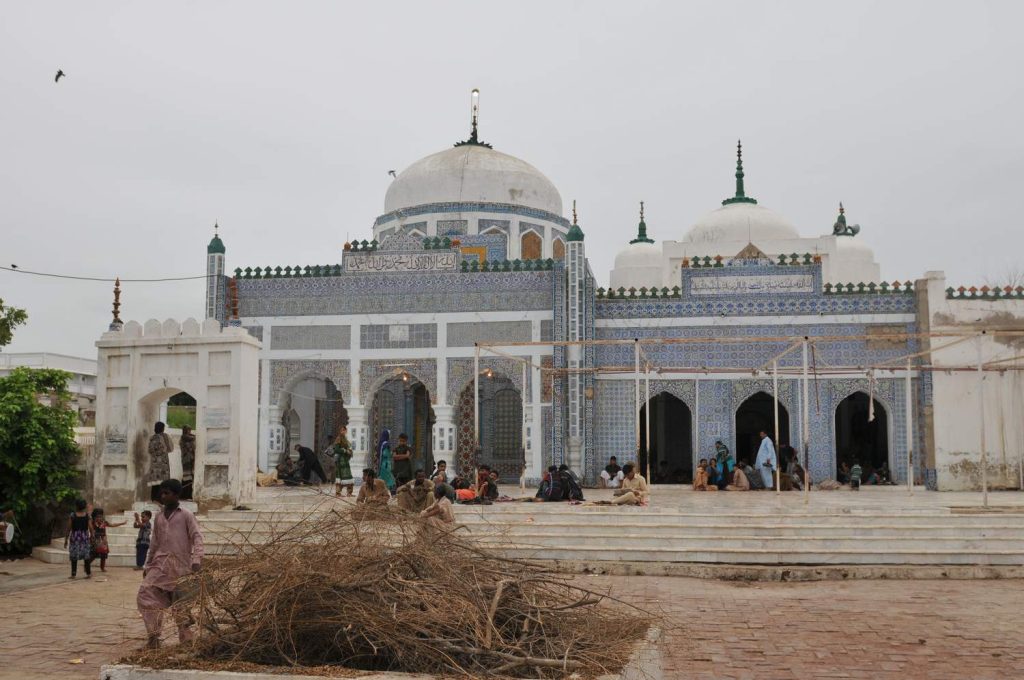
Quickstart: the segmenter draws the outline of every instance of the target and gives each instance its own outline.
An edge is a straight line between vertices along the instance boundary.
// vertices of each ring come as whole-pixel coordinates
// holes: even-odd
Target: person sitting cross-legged
[[[376,472],[371,468],[367,468],[363,470],[363,483],[360,487],[355,503],[368,503],[385,505],[389,502],[391,495],[384,481],[377,478]]]
[[[616,505],[641,505],[645,503],[649,494],[648,485],[643,476],[637,473],[633,463],[627,463],[623,468],[624,478],[622,482],[622,488],[615,491],[612,503]]]
[[[452,503],[445,493],[441,485],[434,487],[433,496],[433,503],[428,507],[420,512],[420,516],[428,520],[428,522],[433,528],[441,530],[446,530],[452,527],[455,521]]]
[[[750,482],[742,466],[738,466],[733,469],[731,481],[725,488],[726,491],[750,491]]]
[[[433,503],[434,493],[434,483],[426,478],[425,472],[421,469],[416,469],[414,479],[398,487],[396,494],[397,503],[400,508],[409,512],[420,512],[426,509]]]

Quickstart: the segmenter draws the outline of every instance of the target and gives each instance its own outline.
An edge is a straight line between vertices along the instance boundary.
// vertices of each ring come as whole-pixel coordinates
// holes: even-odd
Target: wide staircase
[[[699,563],[746,565],[1015,565],[1024,565],[1024,505],[1007,505],[986,513],[973,506],[959,508],[934,493],[909,502],[896,492],[875,496],[821,495],[805,506],[797,493],[780,498],[769,492],[734,494],[697,494],[679,491],[673,500],[643,508],[555,503],[498,503],[488,506],[456,506],[456,518],[468,531],[513,557],[567,561],[600,567],[601,563],[622,562],[662,564]],[[263,490],[242,509],[214,510],[200,516],[207,554],[231,554],[247,543],[261,543],[279,532],[351,500],[338,500],[303,489],[274,493]],[[134,566],[135,531],[131,526],[131,511],[110,521],[130,520],[126,526],[107,530],[111,552],[108,565]],[[35,549],[35,556],[49,562],[65,562],[68,557],[58,538],[52,545]]]

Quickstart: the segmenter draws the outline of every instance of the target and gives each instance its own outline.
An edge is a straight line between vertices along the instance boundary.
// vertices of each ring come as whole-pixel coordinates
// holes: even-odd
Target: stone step
[[[455,506],[455,512],[460,521],[468,522],[477,517],[491,522],[520,521],[529,518],[536,522],[583,521],[673,525],[690,524],[752,522],[770,522],[781,524],[812,521],[818,525],[840,526],[853,523],[881,522],[903,526],[930,524],[939,519],[946,525],[974,526],[981,520],[989,525],[1024,527],[1024,513],[970,514],[929,513],[925,514],[877,513],[831,513],[809,512],[784,514],[768,512],[649,512],[647,508],[617,508],[597,506],[559,506],[553,509],[550,504],[536,505],[527,510],[494,510],[501,506]],[[297,522],[330,511],[331,504],[301,512],[290,510],[216,510],[208,513],[202,518],[217,519],[253,519]]]

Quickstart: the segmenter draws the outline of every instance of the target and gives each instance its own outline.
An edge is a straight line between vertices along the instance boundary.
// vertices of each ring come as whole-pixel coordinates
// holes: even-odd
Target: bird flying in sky
[[[388,173],[390,176],[395,177],[397,176],[395,170],[389,170]]]
[[[65,77],[65,73],[61,70],[59,69],[56,74],[55,79],[55,83],[59,81],[61,77]]]

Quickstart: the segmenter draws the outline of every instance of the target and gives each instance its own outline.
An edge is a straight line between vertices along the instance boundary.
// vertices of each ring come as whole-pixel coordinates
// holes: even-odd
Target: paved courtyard
[[[581,577],[579,581],[598,589],[613,589],[616,595],[644,606],[665,610],[666,678],[749,678],[758,680],[820,678],[945,678],[1000,679],[1024,677],[1024,581],[866,581],[794,583],[740,583],[657,577]],[[142,627],[133,605],[140,574],[120,567],[87,580],[67,581],[65,567],[24,560],[0,563],[0,592],[0,677],[13,679],[98,678],[98,668],[142,643]]]

